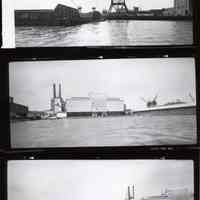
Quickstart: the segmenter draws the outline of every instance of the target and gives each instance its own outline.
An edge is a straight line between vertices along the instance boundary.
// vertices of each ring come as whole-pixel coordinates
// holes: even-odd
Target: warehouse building
[[[28,107],[21,104],[19,104],[15,103],[13,97],[9,97],[10,117],[11,119],[22,118],[26,118],[26,117],[28,113]]]
[[[174,3],[175,15],[180,16],[191,16],[192,14],[192,0],[174,0]]]
[[[54,11],[52,10],[45,9],[41,10],[16,10],[15,13],[15,25],[18,26],[38,26],[45,25],[47,26],[52,25],[56,25],[56,21],[54,15]]]
[[[112,115],[116,114],[114,115],[120,114],[124,114],[125,110],[125,106],[124,101],[119,98],[108,98],[107,100],[107,104],[108,114],[114,114]]]
[[[60,4],[59,4],[54,8],[56,9],[51,9],[31,10],[15,10],[15,25],[18,26],[56,26],[63,25],[67,26],[68,25],[72,25],[76,24],[80,21],[80,17],[78,9],[77,9]]]
[[[66,111],[68,116],[91,116],[91,111],[92,103],[89,97],[72,97],[68,99],[66,99]]]
[[[80,97],[72,97],[67,99],[66,100],[66,111],[68,116],[99,116],[116,115],[120,115],[125,113],[124,106],[124,101],[119,98],[102,98]]]
[[[80,20],[80,17],[78,9],[77,9],[70,7],[64,5],[58,4],[54,10],[54,14],[57,22],[57,25],[67,25],[65,26],[69,25],[78,24]]]

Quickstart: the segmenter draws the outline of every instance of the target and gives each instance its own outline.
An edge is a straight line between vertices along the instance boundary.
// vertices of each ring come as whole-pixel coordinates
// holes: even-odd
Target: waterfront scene
[[[191,21],[149,21],[119,20],[120,21],[114,20],[111,21],[95,22],[87,24],[79,25],[71,27],[59,27],[61,26],[53,27],[42,26],[30,27],[25,27],[21,26],[16,28],[16,47],[23,47],[24,45],[28,47],[39,46],[74,46],[101,46],[105,45],[116,46],[127,45],[125,46],[134,45],[171,45],[175,44],[179,45],[184,44],[192,44],[193,40],[192,23]]]
[[[128,160],[20,160],[8,161],[8,200],[12,200],[14,198],[17,200],[28,200],[43,199],[51,200],[58,198],[61,200],[68,200],[72,199],[77,200],[91,200],[95,198],[99,200],[105,199],[118,200],[194,200],[194,166],[192,160],[160,160],[156,159],[152,160],[138,160],[130,159]],[[100,171],[102,175],[98,175]],[[101,188],[101,192],[99,192],[99,188]]]
[[[87,117],[71,118],[56,120],[41,120],[11,123],[11,143],[13,148],[31,148],[54,147],[65,147],[88,146],[134,146],[157,145],[186,145],[195,144],[196,140],[196,115],[168,115],[164,116],[121,116],[115,117],[93,118]]]
[[[58,147],[97,146],[133,146],[156,145],[184,145],[195,144],[197,140],[196,127],[196,104],[195,81],[195,71],[194,58],[142,58],[138,59],[112,59],[61,61],[49,61],[15,62],[9,64],[10,98],[11,142],[12,146],[17,148]]]
[[[101,3],[97,0],[90,2],[89,0],[83,3],[81,0],[77,1],[72,1],[68,0],[60,3],[56,0],[52,0],[51,3],[40,5],[40,1],[34,1],[34,4],[28,4],[23,1],[19,4],[14,4],[15,20],[15,43],[16,47],[30,47],[61,46],[117,46],[162,45],[192,45],[193,39],[192,4],[190,0],[167,0],[160,2],[157,0],[152,0],[152,5],[142,0],[134,2],[127,0],[105,0]]]

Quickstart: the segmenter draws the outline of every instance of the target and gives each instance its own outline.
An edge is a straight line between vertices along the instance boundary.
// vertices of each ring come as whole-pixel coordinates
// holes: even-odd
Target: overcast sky
[[[76,7],[80,6],[86,11],[91,10],[91,9],[94,5],[98,10],[107,9],[109,8],[111,0],[41,0],[10,0],[13,4],[15,9],[44,9],[53,8],[59,3],[74,7]],[[162,8],[173,7],[173,0],[149,0],[151,1],[143,0],[126,0],[128,8],[130,9],[134,7],[132,6],[138,6],[142,8],[143,9]]]
[[[125,200],[127,197],[127,187],[134,184],[135,188],[135,195],[136,199],[151,195],[159,195],[166,189],[187,189],[191,192],[193,192],[194,185],[193,168],[193,161],[161,160],[109,160],[105,161],[101,160],[97,161],[60,160],[38,161],[9,161],[8,166],[8,200],[18,199],[23,200],[53,200],[57,199],[62,200],[111,200]]]
[[[141,99],[142,96],[147,100],[152,100],[155,95],[158,94],[158,104],[161,104],[179,99],[189,102],[191,102],[189,95],[190,92],[196,99],[195,88],[195,66],[193,58],[160,58],[155,59],[121,59],[89,60],[67,61],[16,62],[10,63],[9,67],[10,73],[10,96],[14,97],[14,102],[29,106],[29,110],[43,110],[50,109],[50,101],[53,96],[53,83],[57,83],[57,89],[60,82],[62,86],[62,96],[64,100],[71,97],[87,97],[89,92],[103,93],[108,97],[117,97],[123,99],[127,105],[127,108],[134,109],[141,109],[146,107],[146,105]]]

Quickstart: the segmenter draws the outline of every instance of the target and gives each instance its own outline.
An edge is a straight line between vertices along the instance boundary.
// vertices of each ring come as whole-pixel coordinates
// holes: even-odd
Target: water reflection
[[[123,45],[170,45],[191,44],[193,43],[192,22],[190,21],[145,21],[123,20],[115,20],[111,21],[107,21],[85,24],[77,26],[65,27],[16,27],[16,46],[19,47],[44,46],[99,46],[110,45],[114,46]]]

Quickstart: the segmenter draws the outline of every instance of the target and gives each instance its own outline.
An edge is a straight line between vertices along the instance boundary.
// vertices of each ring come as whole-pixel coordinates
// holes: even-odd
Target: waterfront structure
[[[85,13],[85,15],[80,13],[80,8],[77,9],[75,8],[60,4],[59,4],[54,8],[56,9],[51,9],[31,10],[15,10],[15,25],[18,26],[69,26],[81,24],[90,22],[92,21],[101,20],[102,16],[101,16],[100,12],[99,12],[95,10],[93,12]]]
[[[56,9],[51,9],[31,10],[15,10],[15,25],[18,26],[40,26],[44,25],[47,26],[72,25],[78,23],[80,19],[80,17],[78,9],[77,9],[60,4],[59,4],[54,8]]]
[[[112,11],[117,12],[126,12],[127,13],[128,12],[128,8],[127,8],[125,0],[111,0],[110,8],[109,9],[109,13],[114,12]]]
[[[175,16],[176,14],[175,15],[176,11],[175,13],[175,9],[176,8],[173,7],[169,8],[163,9],[163,16]]]
[[[36,25],[34,26],[45,25],[56,25],[56,21],[54,15],[54,11],[49,9],[44,9],[42,10],[15,10],[15,25],[18,26],[29,26]]]
[[[66,111],[68,116],[89,116],[91,115],[91,111],[92,103],[89,97],[72,97],[67,99],[66,100],[66,105],[65,103]]]
[[[13,97],[9,97],[10,117],[11,119],[16,118],[25,118],[27,115],[29,111],[28,107],[24,105],[20,104],[14,102],[14,98]]]
[[[113,113],[118,114],[123,114],[125,109],[125,105],[123,100],[119,98],[107,98],[106,102],[107,104],[107,112],[110,113],[115,114]]]
[[[162,200],[160,199],[165,200],[173,200],[171,199],[176,200],[180,199],[183,200],[187,200],[192,199],[193,194],[189,192],[187,188],[182,188],[184,189],[176,189],[172,190],[166,189],[164,193],[161,193],[161,195],[150,196],[145,198],[142,198],[142,200]]]
[[[51,100],[51,110],[52,110],[54,114],[61,112],[65,112],[65,103],[62,97],[61,92],[61,84],[59,84],[59,93],[57,96],[56,91],[56,86],[57,85],[53,84],[53,98]]]
[[[177,16],[191,16],[192,14],[192,0],[174,0],[174,4],[175,14]]]
[[[73,97],[66,99],[65,108],[66,111],[68,116],[90,116],[105,115],[103,116],[110,115],[117,115],[124,114],[124,101],[119,98],[108,98],[102,95],[98,96],[82,97]]]
[[[70,7],[66,6],[59,4],[58,4],[54,10],[54,14],[57,21],[57,24],[60,25],[70,25],[76,23],[78,23],[80,18],[79,11],[80,10]]]

